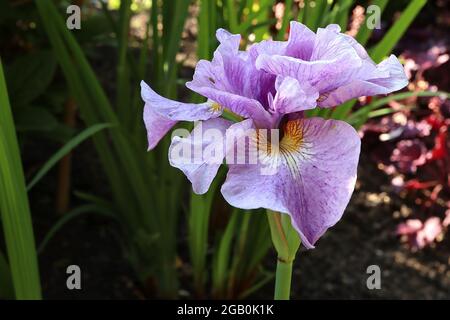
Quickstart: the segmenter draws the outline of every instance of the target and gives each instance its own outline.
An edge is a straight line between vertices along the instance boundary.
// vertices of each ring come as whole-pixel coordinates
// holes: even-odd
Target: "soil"
[[[402,244],[395,232],[399,219],[393,217],[406,207],[416,210],[393,191],[386,176],[376,168],[376,164],[363,156],[360,161],[358,187],[341,221],[334,227],[318,242],[316,249],[302,252],[298,256],[295,266],[293,285],[294,298],[306,299],[450,299],[450,239],[447,237],[435,246],[418,251],[412,251],[406,244]],[[371,265],[378,265],[381,270],[381,289],[368,290],[366,282],[369,276],[366,269]]]

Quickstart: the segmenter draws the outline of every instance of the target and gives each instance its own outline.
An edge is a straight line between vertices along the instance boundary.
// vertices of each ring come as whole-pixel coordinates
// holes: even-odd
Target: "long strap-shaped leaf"
[[[397,21],[395,23],[389,30],[378,45],[376,46],[371,54],[372,59],[377,63],[381,61],[383,57],[390,53],[394,47],[403,35],[416,16],[420,11],[422,7],[426,4],[427,0],[412,0],[408,6]]]
[[[70,140],[53,155],[42,167],[26,187],[29,192],[37,182],[38,183],[43,176],[60,160],[72,150],[81,143],[98,132],[113,125],[109,124],[96,124],[86,129],[74,137]]]
[[[391,52],[406,30],[420,11],[422,7],[426,4],[427,0],[412,0],[401,16],[389,30],[380,42],[370,51],[370,55],[374,61],[378,63],[386,56],[391,53]],[[345,119],[353,107],[356,101],[355,98],[341,105],[332,112],[331,117],[335,119]],[[362,36],[360,36],[362,41],[367,41],[367,36],[363,30]],[[380,5],[380,9],[384,10],[383,1],[376,1]]]
[[[31,218],[25,184],[19,149],[5,82],[2,65],[0,60],[0,209],[9,261],[15,293],[17,299],[41,299],[41,290],[36,251]]]
[[[14,299],[14,289],[13,287],[11,274],[9,265],[2,251],[0,251],[0,299]]]

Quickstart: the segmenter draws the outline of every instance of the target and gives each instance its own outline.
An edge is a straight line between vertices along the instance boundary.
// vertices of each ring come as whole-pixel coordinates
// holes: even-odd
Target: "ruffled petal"
[[[377,65],[378,72],[388,74],[384,77],[376,77],[372,76],[366,81],[376,84],[385,88],[385,92],[380,92],[380,94],[385,94],[402,89],[408,84],[408,80],[403,66],[395,56],[391,55],[388,59],[383,60],[382,62]]]
[[[341,33],[339,25],[330,25],[325,28],[319,28],[316,35],[310,34],[310,30],[298,23],[293,23],[290,27],[294,27],[291,38],[293,44],[297,43],[302,37],[306,38],[302,53],[295,53],[296,46],[288,46],[283,54],[268,54],[262,53],[257,56],[255,64],[257,68],[277,76],[290,77],[297,79],[301,84],[308,83],[320,92],[320,97],[318,105],[322,107],[332,107],[353,98],[369,95],[386,94],[401,89],[408,83],[402,66],[394,56],[377,65],[372,61],[366,51],[356,40],[349,36]]]
[[[314,32],[310,30],[307,26],[295,21],[290,21],[290,28],[289,37],[287,42],[287,46],[284,55],[291,56],[303,60],[310,60],[314,47],[315,40],[316,36]]]
[[[259,165],[253,164],[229,165],[229,171],[225,182],[222,188],[222,193],[227,202],[236,207],[246,209],[265,208],[290,214],[294,226],[301,236],[303,244],[308,248],[313,248],[315,243],[325,231],[340,219],[349,201],[355,185],[360,147],[360,139],[355,130],[347,123],[335,120],[324,120],[320,118],[290,120],[286,125],[277,158],[278,168],[272,175],[262,174],[264,168],[262,160]]]
[[[177,121],[170,120],[160,115],[151,108],[146,105],[144,109],[144,121],[147,133],[148,145],[148,150],[151,150],[156,147],[159,142],[170,130],[177,122]]]
[[[171,165],[183,171],[192,184],[193,190],[196,194],[202,194],[206,193],[218,170],[225,156],[225,139],[226,131],[232,124],[232,122],[219,118],[198,122],[189,136],[182,138],[177,136],[173,137],[171,145],[169,149],[169,160]]]
[[[327,92],[349,82],[353,79],[355,73],[362,65],[362,60],[352,47],[347,41],[340,38],[333,32],[325,30],[317,34],[315,46],[312,55],[311,60],[304,60],[288,56],[260,54],[256,61],[256,67],[272,74],[291,77],[296,79],[301,83],[307,82],[321,93]],[[326,41],[332,42],[330,44],[321,44]],[[320,41],[320,45],[316,42]]]
[[[372,70],[362,74],[353,81],[330,92],[325,95],[326,98],[319,102],[319,106],[324,107],[333,107],[351,99],[363,96],[371,96],[390,93],[404,88],[408,83],[407,77],[401,64],[395,56],[391,55],[390,57],[376,66],[376,70]]]
[[[277,92],[273,101],[273,110],[281,114],[286,114],[316,108],[316,102],[319,97],[318,91],[307,83],[300,84],[296,79],[289,77],[278,77],[275,85]]]
[[[216,102],[235,113],[247,118],[253,118],[262,125],[268,125],[270,116],[264,107],[268,104],[267,97],[267,92],[274,92],[274,76],[263,72],[256,69],[247,52],[239,51],[239,47],[240,35],[234,35],[220,28],[217,32],[217,37],[220,43],[211,62],[204,60],[198,61],[192,81],[185,83],[188,88]]]
[[[144,120],[147,131],[149,146],[149,150],[155,147],[164,135],[179,121],[187,121],[206,120],[211,118],[215,118],[221,115],[222,109],[217,105],[211,102],[201,103],[202,104],[183,103],[165,98],[159,95],[155,92],[143,81],[141,81],[141,96],[145,103],[144,110]]]

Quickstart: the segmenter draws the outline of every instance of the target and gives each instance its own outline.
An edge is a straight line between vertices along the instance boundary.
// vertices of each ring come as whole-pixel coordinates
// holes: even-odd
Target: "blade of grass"
[[[16,298],[20,300],[25,299],[30,299],[32,300],[41,299],[41,290],[39,273],[31,217],[25,185],[25,182],[17,139],[12,115],[9,102],[6,84],[3,72],[2,64],[0,59],[0,208],[8,257],[14,288]]]
[[[248,240],[249,231],[249,227],[251,216],[249,212],[242,211],[238,214],[242,214],[242,218],[240,222],[240,228],[237,234],[237,238],[235,243],[235,247],[233,251],[233,254],[230,260],[232,261],[229,273],[228,286],[228,290],[227,297],[232,298],[237,285],[239,277],[238,274],[239,267],[242,266],[242,262],[246,260],[245,251],[245,247]]]
[[[151,13],[151,18],[150,16],[152,27],[152,41],[153,39],[152,48],[152,58],[153,56],[152,63],[153,69],[152,76],[153,84],[157,92],[160,90],[159,85],[159,80],[163,78],[163,64],[161,42],[161,36],[160,31],[158,28],[158,18],[160,14],[160,9],[158,5],[158,0],[152,0]]]
[[[364,21],[356,36],[356,40],[363,45],[365,45],[369,39],[373,31],[373,28],[369,28],[367,22],[367,20],[368,16],[366,11],[365,21],[364,19]],[[384,12],[384,8],[385,9],[388,2],[388,0],[375,0],[371,2],[371,5],[373,5],[377,6],[380,10],[380,15]]]
[[[4,255],[0,250],[0,299],[14,299],[15,297],[14,293],[14,289],[12,281],[12,278],[9,266],[5,256]]]
[[[165,62],[164,60],[164,67],[167,71],[166,75],[165,96],[175,98],[173,93],[176,88],[175,84],[176,82],[176,73],[177,69],[176,60],[176,55],[178,51],[182,33],[184,27],[184,23],[186,19],[188,13],[188,9],[190,2],[183,0],[178,0],[174,9],[174,14],[171,18],[172,23],[169,28],[170,32],[163,40],[167,49],[164,53]]]
[[[260,0],[259,5],[254,8],[258,10],[254,10],[259,14],[255,17],[256,24],[260,24],[266,21],[271,17],[273,10],[272,11],[273,1],[271,0]],[[264,37],[269,35],[270,33],[267,27],[266,26],[262,26],[262,27],[257,28],[253,31],[255,35],[255,42],[258,42],[264,39]]]
[[[207,193],[203,195],[198,195],[192,192],[191,194],[190,213],[188,221],[189,233],[189,243],[190,255],[192,263],[194,279],[194,284],[198,295],[202,295],[204,292],[204,285],[208,275],[205,270],[206,258],[208,246],[209,223],[213,199],[219,186],[222,181],[225,174],[225,171],[222,167],[211,185]]]
[[[135,140],[139,140],[140,137],[145,137],[145,135],[142,135],[142,101],[140,91],[140,86],[136,85],[133,96],[133,111],[130,111],[130,113],[135,113],[131,124],[128,128],[132,133],[135,138]],[[152,19],[149,17],[146,25],[145,36],[141,46],[138,65],[137,80],[147,80],[147,70],[149,58],[150,54],[149,53],[150,31],[152,27]],[[149,152],[149,158],[153,158],[153,154]]]
[[[130,84],[130,77],[127,58],[128,40],[128,36],[131,14],[131,0],[122,0],[120,5],[119,16],[119,26],[120,24],[119,34],[117,34],[118,42],[118,54],[117,77],[117,85],[116,89],[117,93],[117,104],[118,118],[124,123],[126,128],[131,127],[130,120],[133,114],[130,104],[131,89]]]
[[[371,52],[371,56],[373,60],[377,63],[379,62],[387,55],[392,51],[394,47],[406,31],[409,26],[425,4],[426,4],[427,0],[412,0],[408,6],[404,11],[400,17],[389,30],[383,38]]]
[[[211,52],[210,47],[211,49],[210,42],[210,35],[214,32],[210,28],[210,19],[209,21],[210,11],[209,4],[214,2],[212,1],[204,0],[200,0],[199,4],[200,8],[198,19],[198,37],[197,39],[198,43],[197,54],[199,59],[209,59]]]
[[[156,181],[151,179],[143,180],[151,174],[142,174],[147,170],[144,152],[135,146],[134,142],[126,139],[119,127],[112,132],[111,144],[106,139],[100,141],[102,149],[98,152],[102,159],[114,193],[114,198],[118,200],[121,215],[128,224],[124,226],[132,237],[131,242],[143,254],[157,250],[158,254],[153,254],[156,258],[153,263],[158,267],[161,274],[172,272],[171,268],[165,266],[172,263],[161,263],[173,250],[167,248],[174,242],[162,241],[149,243],[146,236],[139,236],[144,234],[151,235],[155,234],[162,224],[169,223],[165,217],[158,216],[158,212],[167,213],[163,211],[153,209],[158,203],[155,198],[155,194],[147,191],[154,189],[148,186]],[[54,46],[58,50],[61,64],[73,89],[80,94],[73,96],[85,98],[84,103],[80,103],[81,110],[89,125],[109,118],[113,124],[118,122],[110,106],[108,101],[93,72],[86,60],[80,48],[72,36],[66,29],[63,22],[50,1],[43,0],[36,2],[43,21]],[[72,54],[78,67],[77,73],[73,68],[73,62],[55,30],[60,31]],[[144,277],[149,267],[147,264],[143,266],[136,266],[136,270],[143,271]],[[171,286],[170,290],[163,284],[160,290],[168,292],[177,292]],[[176,275],[172,274],[163,277],[170,278],[176,281]],[[143,239],[144,243],[138,244],[139,239]],[[142,263],[148,263],[143,258]],[[170,259],[175,260],[174,254]],[[111,150],[111,146],[117,149]]]
[[[349,13],[352,6],[354,2],[354,0],[341,0],[340,2],[339,0],[339,5],[340,9],[336,16],[336,21],[332,21],[335,23],[339,24],[343,33],[346,29],[347,31],[348,20],[350,13]]]
[[[27,187],[27,191],[30,191],[51,168],[56,164],[66,155],[75,148],[81,143],[98,132],[106,128],[113,127],[109,124],[98,124],[88,128],[84,130],[76,136],[71,139],[50,158],[41,168],[30,182]]]
[[[378,99],[369,104],[354,112],[349,116],[348,121],[351,123],[358,121],[362,118],[366,118],[369,113],[373,111],[377,108],[385,105],[392,101],[397,101],[405,99],[412,97],[428,97],[441,96],[448,99],[449,93],[444,92],[440,91],[435,92],[427,91],[422,92],[404,92],[396,94],[391,95],[384,98]]]
[[[234,1],[235,0],[226,0],[227,10],[228,16],[229,26],[231,33],[238,33],[238,27],[239,23],[238,20],[238,16]]]
[[[368,118],[372,118],[382,116],[396,112],[398,111],[391,108],[383,108],[381,109],[380,109],[373,111],[368,114]],[[404,106],[400,109],[402,109],[406,106]]]
[[[178,182],[180,175],[167,165],[162,165],[162,170],[156,172],[152,157],[146,155],[142,144],[143,138],[136,141],[129,139],[129,133],[119,125],[115,129],[110,131],[108,136],[99,134],[94,137],[98,150],[114,193],[114,198],[118,200],[120,211],[133,237],[132,242],[145,260],[146,256],[152,255],[152,263],[158,267],[158,278],[161,290],[173,295],[177,292],[176,286],[171,285],[178,280],[175,273],[175,236],[177,205],[180,202],[172,200],[180,193],[176,192],[182,184]],[[88,126],[100,122],[119,124],[118,119],[85,56],[72,34],[66,30],[64,22],[51,1],[41,0],[36,2],[45,27],[59,58],[70,87],[84,103],[79,103],[81,112]],[[184,21],[177,12],[187,13],[188,1],[178,1],[173,12],[166,3],[163,11],[173,24],[164,29],[164,53],[173,52],[171,61],[175,62],[175,57]],[[157,77],[158,83],[164,83],[167,92],[176,89],[170,82],[176,78],[176,63],[168,64],[172,71],[166,72],[166,77],[169,81]],[[156,248],[153,240],[150,247],[148,235],[160,234]],[[158,8],[156,0],[153,7],[156,17],[152,22],[158,24]],[[169,279],[171,283],[166,285],[164,279]],[[139,266],[138,270],[143,270],[143,266]],[[163,163],[167,163],[166,155]],[[169,15],[168,11],[175,13]],[[146,276],[145,269],[142,274]],[[177,40],[174,45],[173,39]]]
[[[284,40],[290,20],[292,19],[292,8],[293,0],[286,0],[285,3],[284,15],[283,16],[281,29],[279,31],[277,35],[277,40]]]
[[[356,99],[352,99],[344,103],[337,107],[332,111],[331,118],[333,119],[342,120],[346,118],[347,116],[351,111],[356,102]]]
[[[117,125],[118,121],[116,116],[113,111],[104,91],[101,87],[92,69],[88,63],[81,49],[72,35],[67,29],[52,2],[47,0],[36,1],[44,20],[54,24],[48,27],[53,28],[59,31],[73,54],[74,60],[78,66],[78,72],[82,80],[77,80],[86,86],[81,89],[83,93],[87,91],[93,102],[86,105],[80,104],[81,111],[85,114],[89,113],[89,120],[94,122],[107,122]],[[139,157],[118,127],[117,131],[112,129],[111,134],[113,138],[113,146],[116,147],[115,154],[122,167],[119,172],[123,171],[124,176],[115,182],[122,181],[125,179],[129,180],[128,187],[133,191],[132,195],[138,198],[134,201],[140,208],[140,212],[152,212],[147,199],[153,195],[146,192],[147,188],[142,172],[146,168],[140,168],[138,161]],[[97,116],[91,114],[93,110],[98,112]],[[155,219],[152,214],[148,218]],[[91,107],[91,104],[96,106],[95,108]],[[112,170],[107,173],[112,174]],[[105,151],[107,155],[110,152]],[[95,123],[87,123],[91,125]],[[104,155],[103,152],[99,155]]]
[[[305,2],[305,6],[307,6],[307,12],[308,14],[304,17],[305,19],[305,25],[308,26],[311,30],[315,32],[318,26],[324,10],[326,3],[327,0],[306,0]]]
[[[213,294],[218,297],[223,296],[226,282],[228,278],[228,274],[230,254],[232,245],[233,237],[235,233],[239,217],[238,213],[239,209],[234,209],[231,215],[230,219],[224,232],[220,238],[218,244],[217,250],[214,255],[213,260],[212,276]]]
[[[91,103],[86,91],[83,87],[83,82],[73,63],[70,55],[62,40],[52,22],[48,12],[47,4],[43,1],[38,1],[36,4],[42,18],[42,22],[49,37],[50,41],[62,70],[73,96],[75,97],[82,110],[82,116],[87,123],[98,123],[100,118],[94,111],[95,109],[89,107]],[[110,150],[109,144],[106,135],[100,133],[93,137],[94,142],[100,158],[114,193],[116,202],[121,210],[130,210],[130,212],[137,212],[137,209],[131,208],[128,200],[130,196],[128,194],[130,189],[124,187],[120,180],[120,170],[117,165],[117,161]],[[130,203],[132,207],[136,204]]]
[[[266,272],[263,276],[263,278],[255,283],[253,286],[239,294],[238,299],[243,299],[247,297],[257,291],[265,285],[272,281],[275,275],[274,273],[268,273]]]
[[[336,1],[336,2],[333,7],[329,11],[324,13],[322,20],[322,26],[325,26],[331,23],[335,23],[340,24],[341,23],[346,25],[347,22],[341,20],[343,15],[347,14],[347,16],[350,9],[350,8],[353,3],[353,1],[349,1],[346,0],[342,1]]]
[[[306,2],[303,2],[303,6],[302,8],[299,3],[299,7],[299,11],[297,19],[298,22],[305,24],[305,22],[307,11],[307,7],[308,7]]]
[[[59,230],[64,227],[67,223],[80,216],[88,213],[92,213],[104,216],[105,217],[117,220],[117,216],[106,210],[102,207],[97,206],[92,204],[87,204],[89,205],[84,205],[74,209],[66,213],[62,216],[58,220],[50,229],[46,234],[44,238],[41,242],[38,248],[38,254],[42,254],[48,244]]]

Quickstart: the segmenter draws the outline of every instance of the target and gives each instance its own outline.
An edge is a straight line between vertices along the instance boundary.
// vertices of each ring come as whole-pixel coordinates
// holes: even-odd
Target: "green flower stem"
[[[277,263],[276,274],[275,286],[274,299],[277,300],[289,300],[290,296],[291,281],[292,275],[292,267],[293,263],[292,261],[288,262],[284,262],[279,259]]]
[[[267,210],[267,214],[273,243],[278,256],[278,260],[276,274],[274,300],[288,300],[290,296],[290,292],[292,272],[292,265],[301,242],[297,231],[292,227],[289,215]]]

